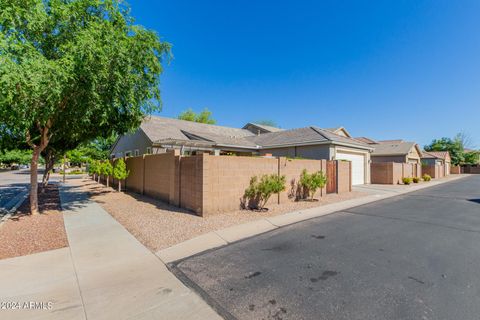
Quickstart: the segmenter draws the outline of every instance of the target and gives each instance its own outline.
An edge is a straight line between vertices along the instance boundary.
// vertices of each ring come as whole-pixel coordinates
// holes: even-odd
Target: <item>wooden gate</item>
[[[327,183],[326,190],[327,194],[330,193],[336,193],[337,191],[337,184],[336,186],[337,178],[337,165],[336,161],[327,161]]]

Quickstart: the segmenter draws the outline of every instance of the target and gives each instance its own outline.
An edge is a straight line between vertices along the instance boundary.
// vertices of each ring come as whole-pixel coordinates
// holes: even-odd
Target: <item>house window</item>
[[[146,149],[146,153],[149,154],[153,153],[151,151],[151,147],[147,147]]]
[[[137,148],[135,151],[135,156],[139,156],[139,151]]]
[[[131,155],[131,151],[126,151],[125,153],[125,157],[130,157]]]

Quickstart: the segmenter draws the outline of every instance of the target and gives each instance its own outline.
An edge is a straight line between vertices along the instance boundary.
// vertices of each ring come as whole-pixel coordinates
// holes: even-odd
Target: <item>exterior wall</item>
[[[365,184],[370,184],[371,182],[371,174],[370,169],[371,155],[369,151],[363,151],[358,149],[345,147],[341,146],[335,146],[334,149],[331,159],[336,159],[336,153],[339,152],[344,152],[356,154],[363,154],[364,158],[364,178]]]
[[[347,161],[337,161],[337,193],[341,193],[350,192],[352,187],[351,166],[351,162]]]
[[[371,157],[372,163],[380,163],[391,162],[402,163],[406,162],[406,157],[404,156],[376,156],[372,154]]]
[[[122,135],[118,140],[112,150],[111,153],[115,155],[116,158],[120,158],[125,156],[125,152],[130,151],[133,157],[136,149],[140,150],[139,151],[139,155],[147,154],[147,147],[151,147],[151,143],[144,133],[141,129],[136,129],[138,130],[131,134]]]
[[[424,165],[423,164],[422,169],[423,174],[427,174],[431,176],[433,178],[440,178],[445,176],[445,169],[444,165]]]
[[[461,167],[459,166],[451,166],[450,169],[450,174],[461,174]]]
[[[263,155],[270,154],[275,157],[287,157],[294,158],[296,157],[295,148],[296,147],[286,147],[284,148],[267,149],[263,149],[260,151],[260,155]]]
[[[436,159],[432,158],[423,158],[422,160],[422,164],[427,165],[435,165],[436,163]]]
[[[323,159],[327,160],[331,159],[331,153],[329,145],[314,145],[310,146],[306,146],[288,147],[280,148],[262,149],[260,152],[261,155],[270,154],[275,157],[288,157],[293,158],[298,157],[306,159]]]
[[[328,160],[311,160],[279,158],[242,157],[228,156],[214,156],[207,154],[185,157],[180,157],[177,153],[169,152],[167,153],[127,158],[126,163],[130,174],[126,181],[127,190],[147,195],[193,211],[202,216],[209,214],[219,213],[238,209],[245,204],[243,198],[244,191],[249,185],[251,177],[266,174],[278,174],[286,176],[286,190],[277,195],[272,195],[268,203],[272,204],[293,201],[297,199],[298,182],[303,169],[312,172],[321,170],[327,172]],[[330,178],[338,193],[351,191],[351,163],[347,161],[336,161],[336,175]],[[316,198],[326,195],[326,190],[324,189],[316,192]]]
[[[175,175],[175,164],[178,160],[178,156],[171,152],[168,153],[151,155],[144,156],[144,165],[145,169],[144,178],[144,194],[153,197],[172,203],[175,199],[170,196],[170,185],[175,183],[174,179]]]
[[[421,177],[422,173],[422,169],[419,164],[388,162],[381,162],[377,163],[371,163],[371,179],[372,183],[377,184],[401,184],[404,177]]]
[[[327,170],[326,165],[327,160],[309,160],[303,159],[293,160],[285,158],[279,158],[279,166],[278,170],[281,175],[286,175],[286,192],[280,193],[280,203],[285,202],[289,200],[294,200],[302,196],[302,191],[299,185],[300,175],[304,168],[309,174],[314,172],[321,171],[326,175]],[[315,197],[320,197],[326,194],[326,187],[316,191]]]
[[[260,158],[204,155],[204,177],[205,181],[203,214],[214,213],[236,210],[240,209],[243,201],[243,195],[245,190],[249,185],[252,176],[260,176],[264,174],[274,174],[278,173],[278,159],[274,158]],[[273,194],[268,203],[278,203],[278,197]]]
[[[126,163],[127,169],[130,173],[126,180],[125,186],[129,191],[133,191],[142,194],[144,193],[144,159],[142,155],[138,157],[130,157],[126,158]]]
[[[332,157],[330,145],[313,145],[311,146],[300,146],[296,147],[296,156],[299,157],[307,159],[324,159],[328,160],[332,159]]]

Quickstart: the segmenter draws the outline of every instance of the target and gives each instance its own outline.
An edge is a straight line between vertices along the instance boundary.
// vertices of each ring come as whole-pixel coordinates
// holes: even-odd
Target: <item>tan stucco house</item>
[[[155,116],[151,116],[144,121],[134,133],[119,137],[111,150],[111,157],[137,156],[144,154],[165,152],[172,149],[180,149],[180,153],[184,155],[194,154],[200,152],[208,152],[214,155],[225,155],[230,154],[250,156],[261,155],[282,156],[296,158],[338,160],[347,160],[352,162],[352,184],[362,184],[370,182],[370,154],[374,148],[370,145],[352,138],[344,128],[323,129],[313,126],[286,130],[248,122],[243,128],[236,128],[205,124]]]
[[[450,173],[451,164],[451,160],[450,153],[447,151],[422,151],[422,156],[421,158],[422,164],[429,165],[437,165],[444,166],[444,176],[449,175]]]
[[[368,144],[374,148],[374,150],[371,155],[372,163],[385,162],[408,163],[420,164],[421,162],[422,152],[418,144],[414,142],[405,141],[400,139],[394,140],[374,140],[369,138],[363,137],[357,138],[357,140]]]

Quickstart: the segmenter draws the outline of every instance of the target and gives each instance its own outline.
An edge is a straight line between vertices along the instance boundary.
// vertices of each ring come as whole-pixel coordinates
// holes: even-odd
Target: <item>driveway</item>
[[[460,180],[350,209],[282,228],[186,259],[170,267],[180,278],[199,293],[227,319],[478,319],[480,309],[480,176],[472,176]]]

